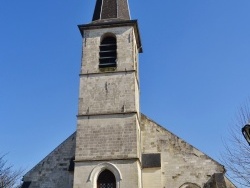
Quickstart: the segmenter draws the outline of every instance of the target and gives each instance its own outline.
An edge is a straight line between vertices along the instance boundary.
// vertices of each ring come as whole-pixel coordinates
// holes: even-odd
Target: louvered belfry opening
[[[104,68],[111,67],[113,68],[117,66],[116,62],[117,56],[116,48],[117,50],[116,38],[112,36],[106,36],[102,41],[100,45],[99,60],[99,68]]]
[[[99,176],[97,182],[97,188],[116,188],[116,180],[114,175],[111,171],[107,170],[104,170]]]

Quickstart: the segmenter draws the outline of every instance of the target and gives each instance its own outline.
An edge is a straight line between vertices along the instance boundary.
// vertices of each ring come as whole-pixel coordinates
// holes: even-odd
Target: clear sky
[[[249,95],[250,67],[250,0],[169,0],[155,1],[129,0],[132,19],[138,19],[144,52],[140,56],[141,112],[216,160],[220,160],[220,154],[223,149],[222,139],[225,137],[239,107]],[[16,167],[21,167],[28,170],[36,164],[72,133],[76,130],[76,121],[80,64],[81,58],[81,37],[77,25],[91,22],[95,0],[40,0],[2,0],[0,8],[0,131],[0,153],[9,153],[7,159]]]

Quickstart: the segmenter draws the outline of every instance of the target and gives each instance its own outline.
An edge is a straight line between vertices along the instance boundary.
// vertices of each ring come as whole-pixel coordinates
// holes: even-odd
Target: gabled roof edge
[[[213,161],[217,164],[221,166],[222,167],[224,171],[223,173],[225,174],[226,170],[224,166],[224,165],[221,164],[217,161],[208,155],[192,145],[193,144],[190,144],[186,141],[170,131],[161,125],[156,122],[145,115],[146,114],[141,113],[141,117],[142,116],[148,120],[152,122],[158,126],[162,129],[168,132],[179,139],[183,141],[189,145],[203,154]]]

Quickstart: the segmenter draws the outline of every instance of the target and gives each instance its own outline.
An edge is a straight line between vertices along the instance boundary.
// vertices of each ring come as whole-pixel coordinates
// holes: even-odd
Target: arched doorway
[[[114,175],[111,171],[107,170],[105,170],[101,172],[97,180],[97,188],[116,188],[116,180]]]

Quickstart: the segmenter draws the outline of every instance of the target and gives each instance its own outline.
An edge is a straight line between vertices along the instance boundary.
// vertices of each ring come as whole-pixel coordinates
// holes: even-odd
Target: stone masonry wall
[[[85,30],[83,40],[83,54],[80,78],[79,104],[76,151],[76,161],[88,160],[92,160],[140,158],[140,153],[139,146],[140,140],[139,123],[139,87],[137,75],[137,57],[138,53],[133,26],[120,26],[122,27],[98,28]],[[112,35],[116,37],[117,43],[117,67],[113,70],[104,70],[99,69],[99,46],[102,38],[108,35]]]
[[[70,162],[74,156],[75,154],[75,150],[76,132],[69,137],[53,151],[40,162],[32,169],[26,174],[24,175],[23,180],[25,182],[31,182],[29,188],[72,188],[73,186],[73,170],[71,173],[69,170]]]
[[[79,105],[79,115],[93,114],[116,113],[136,111],[139,113],[139,96],[138,73],[138,53],[136,41],[133,27],[129,26],[124,26],[122,27],[117,27],[93,29],[84,31],[83,46],[83,54],[80,78]],[[117,66],[115,70],[106,72],[99,69],[99,46],[102,38],[107,35],[115,35],[117,42]]]
[[[119,115],[90,116],[85,116],[78,119],[77,137],[76,152],[76,161],[91,160],[103,160],[118,159],[139,158],[138,149],[138,135],[137,129],[138,125],[137,114],[121,114]]]
[[[169,187],[177,188],[187,182],[194,183],[202,187],[210,178],[214,173],[224,173],[224,167],[206,155],[184,141],[175,135],[171,133],[162,127],[158,125],[146,117],[147,116],[142,115],[141,119],[142,141],[142,153],[161,153],[161,179],[162,187],[168,188]]]
[[[83,54],[81,74],[94,73],[98,73],[100,72],[99,67],[99,47],[102,37],[110,33],[115,35],[117,40],[117,66],[116,71],[127,71],[134,70],[137,68],[135,65],[134,61],[137,55],[137,50],[135,53],[135,48],[136,43],[135,42],[135,38],[134,34],[133,27],[129,26],[124,26],[122,27],[115,27],[99,29],[92,30],[88,30],[84,31],[83,46]]]
[[[113,72],[115,73],[89,75],[81,76],[80,81],[79,106],[78,111],[79,115],[98,114],[114,113],[135,112],[138,108],[139,103],[135,100],[137,99],[139,94],[138,91],[138,86],[135,77],[135,72],[121,73],[117,73]]]
[[[96,179],[103,169],[100,169],[100,171],[94,172],[94,169],[100,164],[107,162],[113,164],[120,171],[122,180],[117,179],[115,180],[119,182],[120,188],[141,188],[140,177],[141,171],[139,163],[137,160],[117,160],[111,161],[113,160],[110,161],[103,161],[83,162],[77,163],[75,168],[74,183],[74,188],[91,188],[95,187],[94,184],[95,186]],[[92,175],[96,178],[90,179],[92,178],[90,178],[92,173],[97,173]]]

